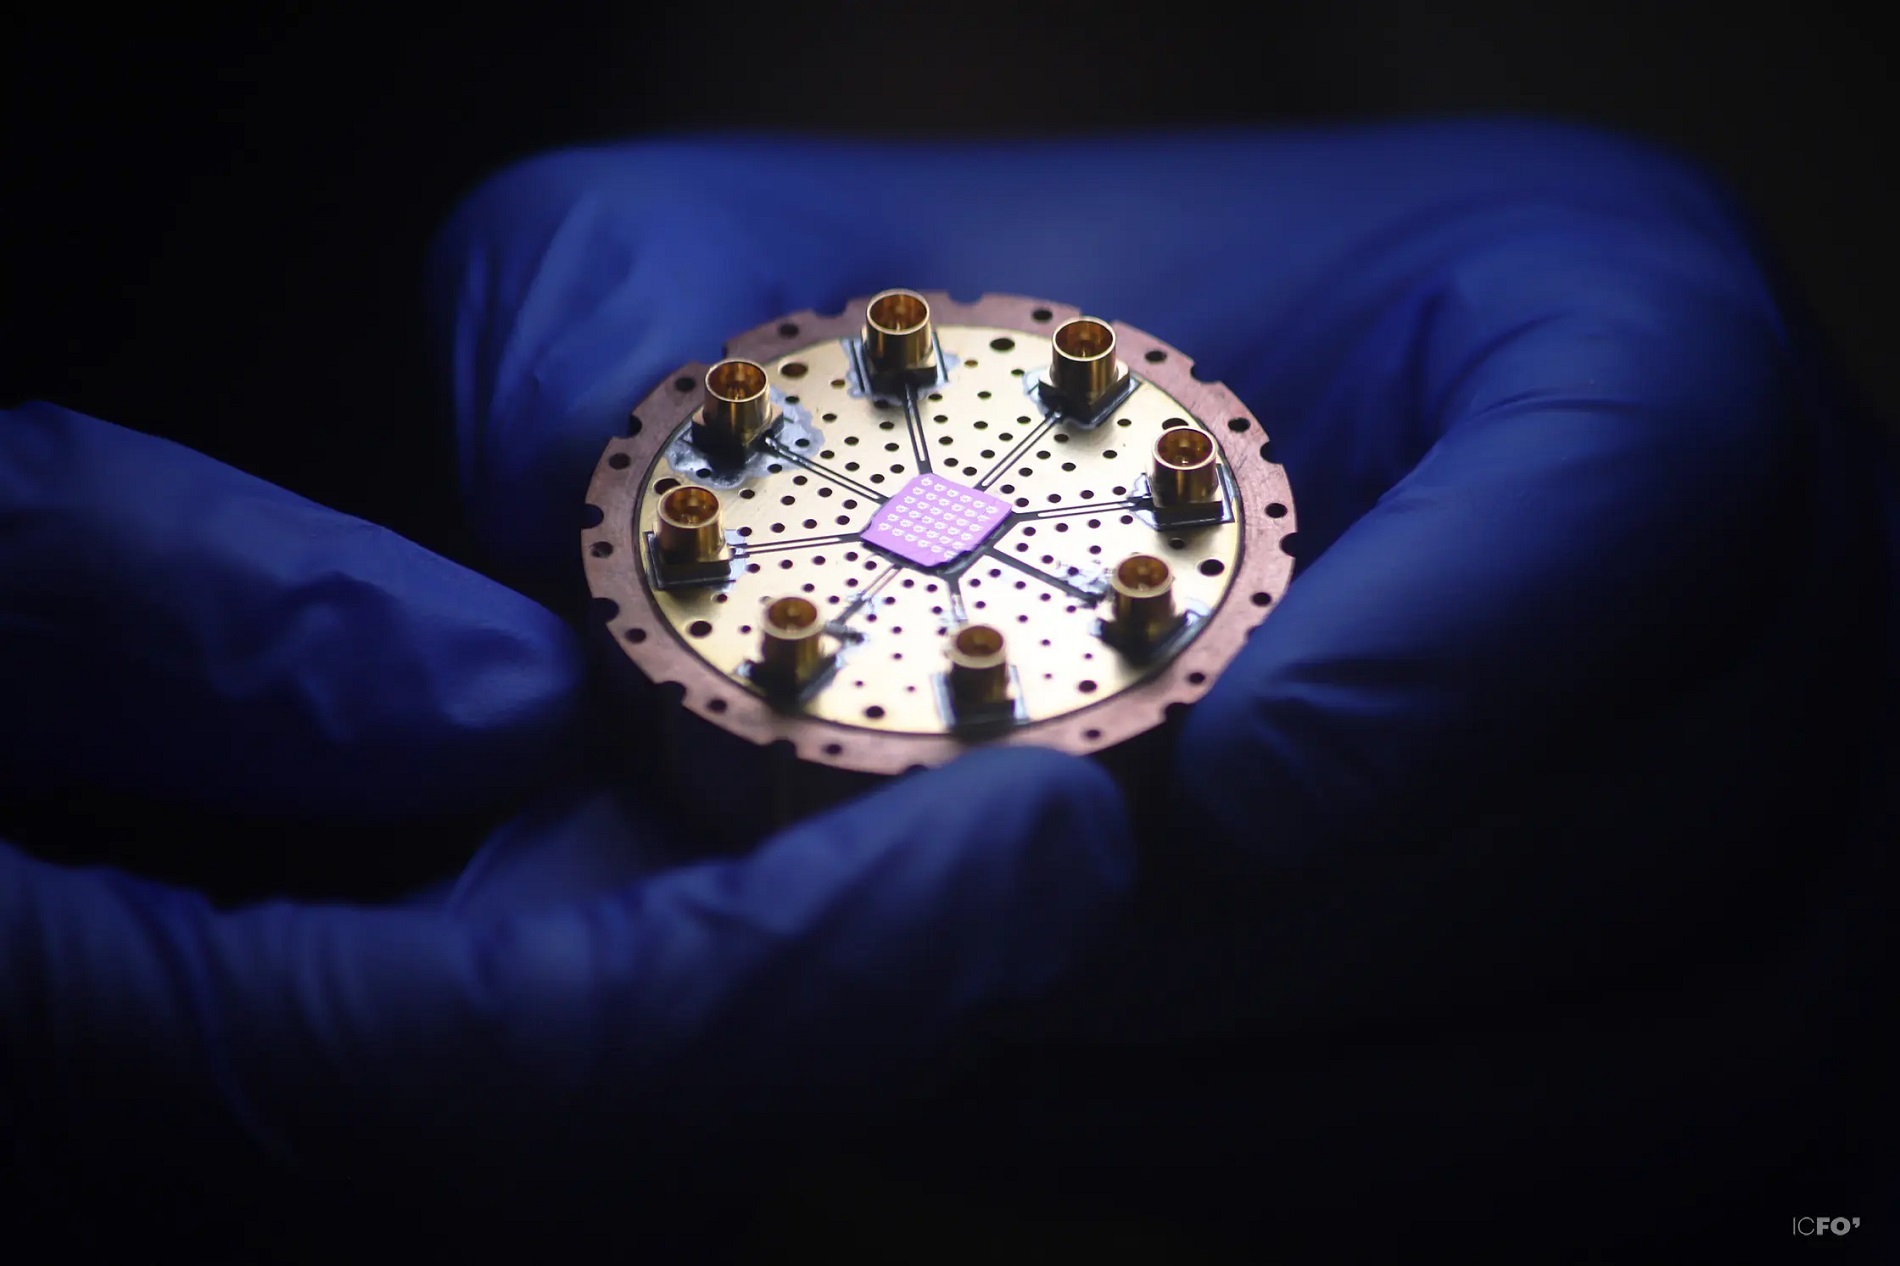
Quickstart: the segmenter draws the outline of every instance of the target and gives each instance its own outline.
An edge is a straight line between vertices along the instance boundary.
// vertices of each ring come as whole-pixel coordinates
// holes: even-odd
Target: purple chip
[[[980,545],[1002,525],[1011,510],[1007,502],[929,473],[915,476],[877,511],[870,526],[860,534],[861,539],[923,568],[947,564]]]

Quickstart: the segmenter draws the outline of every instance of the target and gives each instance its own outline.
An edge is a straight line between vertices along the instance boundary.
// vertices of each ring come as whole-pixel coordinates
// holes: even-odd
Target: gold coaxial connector
[[[862,337],[866,361],[874,376],[912,376],[922,373],[934,374],[936,362],[935,342],[929,304],[923,296],[913,291],[896,289],[875,295],[867,305]]]
[[[990,625],[972,624],[962,628],[951,638],[948,649],[950,690],[953,705],[961,712],[1000,708],[1007,705],[1009,698],[1009,676],[1005,640],[1000,631]]]
[[[1051,361],[1045,382],[1050,394],[1072,407],[1087,411],[1115,390],[1126,379],[1127,369],[1116,357],[1116,337],[1111,325],[1098,319],[1084,316],[1065,321],[1055,329],[1051,337]]]
[[[741,359],[728,359],[712,365],[705,375],[706,398],[697,420],[695,438],[704,446],[722,450],[743,450],[771,425],[776,413],[770,399],[766,371],[758,363]]]
[[[800,687],[811,681],[824,667],[827,660],[823,645],[824,623],[816,606],[804,597],[781,597],[767,606],[762,622],[758,668],[766,683],[776,687]]]
[[[725,546],[720,519],[720,501],[712,490],[697,485],[687,484],[672,489],[661,498],[657,514],[657,548],[663,562],[675,564],[712,562],[720,558]]]
[[[1103,627],[1112,642],[1126,650],[1140,650],[1152,647],[1164,640],[1180,625],[1181,618],[1174,601],[1172,571],[1164,560],[1148,554],[1134,554],[1124,558],[1110,575],[1111,615]]]
[[[1165,430],[1154,445],[1150,487],[1157,506],[1167,507],[1208,504],[1217,499],[1220,487],[1214,441],[1208,434],[1189,424]]]

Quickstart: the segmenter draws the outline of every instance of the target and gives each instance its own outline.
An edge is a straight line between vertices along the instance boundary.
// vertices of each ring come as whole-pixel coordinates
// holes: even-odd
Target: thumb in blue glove
[[[1049,753],[1013,750],[921,775],[776,836],[748,858],[654,871],[671,850],[631,797],[581,789],[503,827],[447,899],[389,910],[274,902],[221,912],[194,893],[106,869],[67,870],[0,846],[0,1106],[35,1145],[93,1163],[227,1175],[266,1155],[303,1171],[398,1175],[410,1164],[448,1175],[483,1166],[592,1171],[626,1163],[630,1138],[655,1158],[869,1104],[900,1087],[987,1005],[1043,990],[1120,905],[1131,875],[1117,792],[1093,766]],[[174,445],[37,405],[0,418],[0,762],[5,785],[108,786],[262,813],[426,818],[465,800],[545,785],[569,748],[582,680],[570,634],[539,606],[367,524],[336,515]]]

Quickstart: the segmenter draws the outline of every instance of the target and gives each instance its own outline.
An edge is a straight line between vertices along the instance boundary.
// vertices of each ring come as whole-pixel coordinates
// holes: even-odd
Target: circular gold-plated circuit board
[[[590,587],[618,647],[651,681],[678,686],[686,709],[754,743],[789,742],[803,760],[876,775],[945,762],[975,743],[1032,743],[1084,754],[1128,741],[1203,694],[1288,585],[1293,498],[1256,416],[1222,385],[1196,380],[1188,357],[1140,330],[1038,299],[994,295],[961,304],[940,293],[895,290],[850,302],[839,315],[793,314],[737,336],[716,365],[687,364],[632,409],[626,436],[608,442],[590,485],[582,551]]]

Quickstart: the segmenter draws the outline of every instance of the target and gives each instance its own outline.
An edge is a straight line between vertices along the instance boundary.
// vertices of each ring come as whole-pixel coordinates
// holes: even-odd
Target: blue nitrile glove
[[[1249,1067],[1155,1064],[1113,1081],[1052,1077],[992,1124],[986,1165],[1044,1165],[1047,1155],[1140,1171],[1157,1157],[1215,1159],[1249,1180],[1270,1152],[1281,1191],[1316,1164],[1308,1083],[1276,1066],[1276,1042],[1337,1043],[1348,1025],[1409,1024],[1408,1041],[1468,1039],[1465,1016],[1506,1027],[1537,999],[1589,999],[1643,976],[1710,1011],[1771,975],[1762,942],[1799,938],[1820,887],[1878,820],[1866,789],[1891,685],[1885,602],[1892,589],[1870,466],[1824,399],[1724,201],[1690,171],[1646,151],[1576,132],[1493,126],[980,148],[711,142],[637,145],[555,156],[509,171],[473,198],[442,239],[436,277],[471,519],[498,572],[524,589],[565,599],[576,588],[574,513],[587,473],[629,404],[684,359],[709,359],[733,329],[894,284],[1050,295],[1146,327],[1188,351],[1259,411],[1295,484],[1306,573],[1188,727],[1178,780],[1188,829],[1168,833],[1161,896],[1105,972],[1111,1005],[1085,994],[1074,1025],[1246,1051]],[[543,875],[550,900],[612,886],[625,843],[587,824],[607,803],[586,800],[508,835],[461,895],[498,913],[515,875]],[[593,1107],[607,1036],[567,1010],[500,1029],[512,1069],[563,1070],[561,1103]],[[1053,893],[979,890],[1024,918],[1059,897],[1079,922],[1116,870],[1064,854],[1045,857]],[[434,1079],[371,1081],[371,1107],[328,1130],[354,1145]],[[1648,1093],[1724,1082],[1669,1050]],[[999,802],[1057,776],[1013,752],[987,770],[1017,772]],[[1746,1080],[1799,1041],[1781,1035],[1718,1071]],[[1429,1113],[1431,1095],[1397,1079],[1374,1114]],[[571,1116],[541,1113],[545,1091],[507,1125],[587,1135]],[[601,1132],[619,1127],[638,1079],[609,1078]],[[1659,1029],[1622,1018],[1615,1058],[1657,1048]],[[706,1088],[779,1067],[772,1055],[709,1070]],[[1497,1039],[1464,1063],[1504,1066],[1535,1042]],[[286,1131],[251,1101],[273,1087],[240,1084],[254,1133]],[[1054,803],[1086,819],[1096,787],[1058,789]],[[427,1041],[448,1041],[439,1012],[407,998]],[[565,948],[578,925],[543,915],[528,924]],[[300,1037],[329,1039],[337,1010],[329,996]],[[1517,1147],[1545,1120],[1529,1111],[1498,1136]],[[324,1058],[320,1075],[356,1079],[346,1060]],[[946,1031],[926,1024],[905,1035],[927,1048]],[[885,981],[920,972],[898,953]]]
[[[1889,836],[1895,676],[1893,500],[1874,434],[1840,407],[1729,199],[1689,165],[1636,144],[1569,128],[1500,123],[975,147],[730,140],[633,144],[553,155],[510,170],[473,197],[440,242],[435,273],[472,525],[502,574],[532,592],[570,594],[576,493],[626,407],[681,361],[715,359],[725,336],[780,314],[894,286],[1044,295],[1141,326],[1179,346],[1259,412],[1298,501],[1301,578],[1186,726],[1176,767],[1180,816],[1154,840],[1151,902],[1096,990],[1039,1038],[1164,1039],[1152,1061],[1099,1074],[1080,1056],[984,1120],[983,1165],[1036,1183],[1085,1171],[1151,1190],[1155,1168],[1200,1161],[1314,1204],[1353,1199],[1340,1174],[1465,1186],[1489,1157],[1555,1157],[1665,1201],[1690,1172],[1715,1191],[1782,1164],[1830,1126],[1814,1095],[1846,1077],[1833,1052],[1870,1050],[1849,995],[1891,948],[1874,911],[1892,896],[1869,849]],[[1361,1080],[1319,1084],[1352,1033],[1418,1046],[1405,1073],[1367,1057]],[[1520,1192],[1499,1162],[1494,1202]]]
[[[419,838],[443,811],[535,795],[523,814],[484,843],[459,881],[434,899],[391,909],[273,902],[219,911],[197,894],[105,869],[65,869],[0,846],[0,1163],[13,1162],[2,1206],[57,1160],[65,1172],[211,1188],[227,1206],[237,1178],[334,1173],[393,1180],[675,1170],[696,1150],[730,1148],[735,1175],[751,1146],[870,1108],[908,1083],[989,1005],[1042,991],[1123,902],[1132,871],[1119,796],[1094,765],[1050,752],[980,753],[784,831],[744,858],[663,868],[671,843],[640,806],[639,790],[570,789],[584,684],[575,636],[542,606],[369,524],[336,514],[181,447],[45,404],[0,414],[0,797],[114,790],[242,812],[267,850],[270,814],[338,819],[331,849],[351,850],[350,820],[413,820]]]

